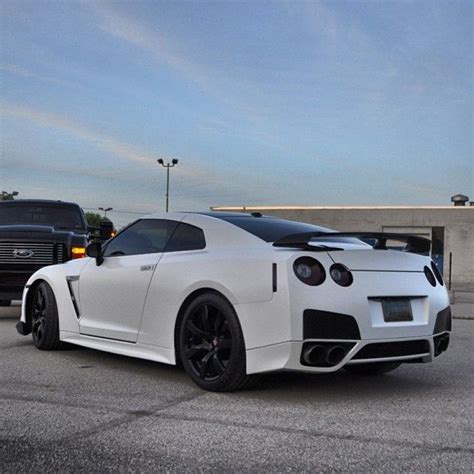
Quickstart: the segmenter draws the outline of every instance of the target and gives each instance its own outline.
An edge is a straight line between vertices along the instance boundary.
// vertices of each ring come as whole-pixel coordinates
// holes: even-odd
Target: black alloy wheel
[[[185,336],[187,341],[185,355],[195,374],[205,381],[212,381],[222,376],[229,362],[232,349],[232,336],[230,332],[228,322],[222,311],[218,308],[209,303],[203,303],[195,309],[186,322],[185,331]]]
[[[42,282],[36,288],[31,308],[31,319],[32,337],[34,345],[38,348],[44,350],[53,350],[59,348],[59,327],[57,307],[54,294],[51,288],[46,282]]]
[[[249,385],[250,377],[246,375],[245,360],[245,347],[242,333],[238,319],[233,308],[227,300],[215,293],[207,293],[197,297],[188,307],[181,322],[179,337],[179,347],[181,359],[185,370],[195,383],[206,390],[217,391],[227,391],[240,389]]]

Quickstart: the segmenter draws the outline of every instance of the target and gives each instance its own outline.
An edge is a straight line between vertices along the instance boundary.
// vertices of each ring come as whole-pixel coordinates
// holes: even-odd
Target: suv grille
[[[66,248],[65,244],[59,243],[56,244],[47,242],[23,242],[19,243],[11,242],[0,242],[0,264],[50,265],[57,263],[63,263],[65,260],[66,252]],[[27,251],[31,251],[32,253],[29,257]],[[23,253],[25,256],[21,257]]]

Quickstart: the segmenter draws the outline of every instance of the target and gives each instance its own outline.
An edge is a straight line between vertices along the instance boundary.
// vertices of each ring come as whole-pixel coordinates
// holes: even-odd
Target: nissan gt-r
[[[21,319],[17,326],[18,333],[25,335],[30,333],[37,348],[45,350],[57,349],[67,343],[168,364],[180,364],[197,385],[210,391],[232,391],[252,384],[258,374],[284,370],[326,374],[342,369],[358,374],[384,374],[405,363],[430,362],[447,349],[451,330],[451,316],[448,295],[440,272],[429,256],[430,241],[419,236],[373,232],[337,232],[310,224],[264,216],[258,213],[169,213],[152,214],[135,221],[104,244],[93,242],[87,246],[87,257],[42,268],[31,276],[24,290]]]

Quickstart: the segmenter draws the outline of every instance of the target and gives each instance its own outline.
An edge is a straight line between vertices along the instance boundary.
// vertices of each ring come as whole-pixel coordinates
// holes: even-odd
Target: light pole
[[[172,159],[171,163],[164,163],[164,159],[158,159],[157,162],[161,165],[167,169],[167,174],[166,195],[166,212],[168,212],[169,208],[169,172],[170,168],[171,168],[178,164],[178,159]]]
[[[106,208],[102,207],[100,207],[97,209],[104,211],[104,220],[107,216],[107,212],[113,210],[113,208],[111,207]]]

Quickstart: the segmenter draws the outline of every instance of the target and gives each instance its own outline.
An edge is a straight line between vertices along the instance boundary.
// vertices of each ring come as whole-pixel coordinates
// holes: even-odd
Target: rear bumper
[[[337,371],[346,365],[353,364],[382,362],[395,361],[412,363],[417,362],[424,363],[432,361],[448,348],[450,331],[446,331],[432,336],[407,338],[368,340],[343,340],[313,339],[301,341],[290,341],[265,347],[247,350],[247,374],[283,370],[314,373],[328,373]],[[336,364],[329,366],[323,363],[319,365],[311,365],[304,361],[303,354],[307,347],[318,344],[328,347],[340,345],[345,345],[347,351],[341,360]],[[441,339],[445,341],[444,351],[439,352]]]

